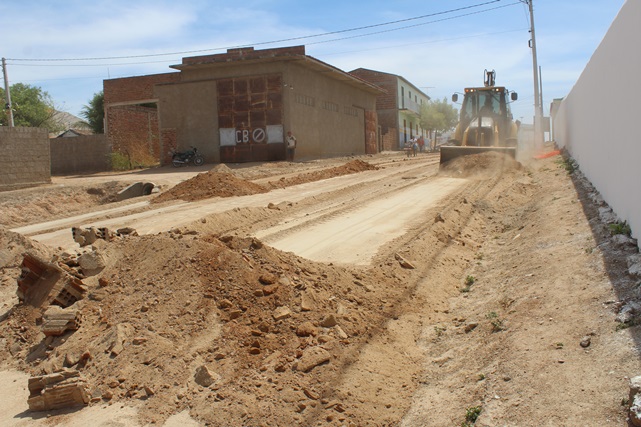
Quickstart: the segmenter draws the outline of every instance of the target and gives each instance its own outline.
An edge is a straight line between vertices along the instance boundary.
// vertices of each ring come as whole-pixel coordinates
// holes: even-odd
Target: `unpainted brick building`
[[[398,150],[403,148],[404,144],[414,137],[428,137],[426,129],[420,127],[420,108],[430,100],[429,96],[424,93],[417,87],[402,77],[397,75],[363,68],[359,68],[349,73],[382,88],[386,91],[377,97],[376,106],[379,130],[379,151],[388,150]]]
[[[183,150],[195,145],[209,162],[240,162],[285,160],[284,135],[291,130],[297,139],[296,159],[309,159],[378,152],[376,98],[385,91],[373,84],[305,54],[304,45],[284,48],[257,50],[251,48],[231,49],[221,54],[183,58],[182,64],[171,66],[179,72],[108,80],[104,81],[106,133],[115,150],[135,154],[143,152],[166,164],[171,149]]]

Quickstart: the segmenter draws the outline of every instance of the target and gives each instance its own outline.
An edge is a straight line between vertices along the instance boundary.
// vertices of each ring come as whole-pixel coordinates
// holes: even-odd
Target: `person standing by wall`
[[[286,160],[292,162],[294,161],[295,149],[297,145],[297,140],[290,130],[287,132],[286,143]]]

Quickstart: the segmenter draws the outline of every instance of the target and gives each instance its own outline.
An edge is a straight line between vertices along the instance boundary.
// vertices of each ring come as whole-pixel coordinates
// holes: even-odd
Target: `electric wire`
[[[502,1],[503,0],[490,0],[485,2],[439,12],[393,21],[352,28],[310,35],[289,38],[271,41],[266,41],[234,46],[185,51],[165,53],[138,55],[105,57],[81,58],[42,58],[38,59],[30,58],[5,58],[9,61],[38,62],[88,61],[143,58],[165,56],[191,54],[254,46],[258,46],[270,44],[275,44],[326,36],[362,30],[390,25],[438,16],[484,6]],[[395,31],[405,28],[402,27],[391,31]],[[407,26],[408,29],[414,26]]]

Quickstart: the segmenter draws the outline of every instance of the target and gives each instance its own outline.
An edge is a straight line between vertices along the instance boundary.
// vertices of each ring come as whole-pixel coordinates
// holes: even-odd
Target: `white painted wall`
[[[627,0],[575,85],[560,107],[554,123],[555,138],[560,147],[565,147],[578,164],[580,169],[621,219],[630,223],[634,238],[641,239],[641,0]]]

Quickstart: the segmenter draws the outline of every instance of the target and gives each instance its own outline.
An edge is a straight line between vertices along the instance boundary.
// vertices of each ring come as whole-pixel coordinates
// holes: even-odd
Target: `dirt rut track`
[[[282,189],[276,189],[267,193],[244,197],[207,199],[187,204],[180,201],[165,203],[158,207],[150,205],[146,202],[138,202],[131,205],[123,205],[74,217],[20,227],[13,230],[52,246],[60,246],[67,250],[76,247],[68,230],[73,226],[94,226],[115,229],[126,226],[135,228],[141,234],[155,233],[186,225],[207,215],[238,209],[253,207],[264,207],[271,203],[297,203],[304,200],[304,208],[330,210],[338,214],[346,209],[349,203],[357,204],[376,197],[380,198],[386,194],[402,191],[407,187],[416,184],[418,176],[424,180],[438,171],[438,164],[434,154],[413,162],[384,161],[379,163],[382,170],[348,175],[321,182],[309,182]],[[270,181],[276,181],[288,175],[279,175],[270,177]],[[263,182],[268,178],[258,179]],[[372,191],[372,185],[377,189]],[[237,224],[242,224],[242,218]]]
[[[229,209],[211,210],[196,221],[180,216],[173,238],[145,236],[126,246],[104,273],[118,292],[110,297],[110,288],[93,290],[101,296],[88,304],[85,325],[101,324],[96,313],[102,303],[102,316],[112,316],[109,323],[130,322],[135,329],[152,282],[177,294],[169,300],[165,294],[155,297],[167,303],[168,318],[154,317],[155,305],[142,318],[161,331],[160,350],[150,367],[135,368],[136,353],[102,364],[98,354],[86,373],[96,390],[105,390],[106,376],[122,376],[124,390],[109,402],[135,406],[141,423],[160,422],[186,410],[201,425],[460,426],[468,408],[482,408],[475,426],[619,426],[625,423],[625,411],[619,402],[627,396],[627,378],[640,372],[637,328],[616,331],[611,302],[621,300],[633,291],[634,285],[610,259],[623,256],[607,244],[594,220],[595,215],[553,158],[519,170],[509,168],[466,178],[462,185],[406,223],[402,235],[382,244],[368,266],[343,266],[314,262],[265,247],[255,254],[243,239],[267,229],[274,230],[265,243],[353,212],[363,205],[440,179],[434,155],[417,160],[383,159],[384,169],[268,193]],[[261,267],[292,281],[295,287],[283,286],[273,295],[256,298],[251,287],[240,290]],[[198,261],[208,249],[198,241],[219,242],[215,236],[225,236],[228,248],[241,251],[235,255],[215,246],[225,261],[230,277]],[[269,304],[298,304],[305,291],[315,294],[316,308],[309,312],[295,309],[290,319],[273,323]],[[293,368],[302,351],[321,346],[331,354],[329,362],[304,373]],[[211,365],[223,378],[213,390],[194,386],[192,369],[202,362]],[[98,332],[80,329],[51,354],[59,356],[83,350]],[[246,309],[239,321],[228,319],[229,313],[198,297],[216,292]],[[336,317],[346,336],[318,325],[329,313]],[[222,281],[217,290],[195,286],[194,268],[210,282]],[[56,414],[45,421],[47,425],[72,423],[75,414]],[[303,337],[293,332],[308,320],[319,333]],[[133,280],[142,287],[126,303],[127,282]],[[155,389],[154,397],[142,396],[131,383]],[[181,274],[161,279],[164,262]],[[161,380],[145,374],[152,367],[164,367]],[[253,335],[261,322],[270,324],[267,335]],[[592,336],[592,347],[585,349],[577,344],[585,335]],[[253,340],[260,341],[260,355],[247,354]],[[45,365],[28,366],[21,362],[14,365],[33,373]],[[398,260],[399,254],[415,268],[404,268]],[[184,317],[195,331],[189,333],[180,322]],[[153,351],[154,331],[149,331],[149,352]],[[265,207],[271,201],[278,209]]]

